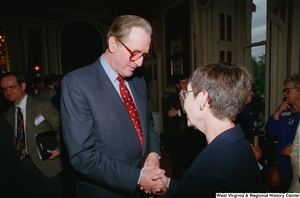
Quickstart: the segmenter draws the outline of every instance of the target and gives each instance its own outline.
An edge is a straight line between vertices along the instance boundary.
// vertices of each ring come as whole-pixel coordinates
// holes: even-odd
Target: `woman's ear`
[[[198,103],[200,107],[201,112],[202,111],[206,105],[207,103],[208,98],[208,94],[207,91],[204,90],[200,92],[197,97]]]

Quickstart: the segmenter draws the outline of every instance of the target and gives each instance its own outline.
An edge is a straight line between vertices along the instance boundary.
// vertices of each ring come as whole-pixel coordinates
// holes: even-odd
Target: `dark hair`
[[[177,74],[173,77],[175,77],[175,84],[179,84],[181,79],[182,80],[189,78],[185,75],[183,74],[182,74]]]
[[[189,82],[194,93],[194,96],[197,96],[200,92],[205,90],[208,94],[209,102],[212,114],[217,118],[221,120],[228,119],[233,121],[237,115],[242,109],[246,103],[253,80],[251,73],[245,68],[243,66],[225,63],[213,62],[204,65],[195,70],[189,79]]]
[[[24,82],[25,84],[26,82],[26,81],[24,77],[20,72],[13,71],[11,72],[3,73],[1,76],[0,82],[4,77],[12,76],[16,77],[17,83],[20,84]]]
[[[57,74],[52,73],[48,74],[45,78],[45,82],[47,86],[48,85],[52,84],[52,82],[56,82],[56,81],[60,80],[60,78]]]
[[[43,83],[41,82],[45,82],[45,81],[42,77],[35,77],[33,80],[34,87],[38,84]]]

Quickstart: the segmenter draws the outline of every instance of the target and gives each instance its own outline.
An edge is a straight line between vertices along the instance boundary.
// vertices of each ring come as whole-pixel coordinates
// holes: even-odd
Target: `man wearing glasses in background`
[[[145,82],[138,69],[148,55],[151,41],[152,30],[149,22],[139,16],[129,15],[124,15],[114,19],[107,36],[107,50],[95,63],[71,72],[64,77],[62,84],[62,99],[61,103],[62,123],[64,140],[69,153],[71,164],[82,176],[76,184],[76,192],[78,197],[141,197],[143,193],[140,188],[148,192],[154,183],[161,183],[160,179],[152,182],[151,176],[164,170],[159,169],[160,164],[159,160],[160,150],[157,134],[154,128],[149,109],[147,92]],[[128,110],[126,105],[133,100]],[[138,116],[133,118],[129,115]]]
[[[54,107],[50,101],[42,100],[32,96],[25,94],[26,86],[25,78],[19,72],[9,72],[2,75],[1,81],[1,91],[8,100],[14,102],[14,105],[7,110],[3,115],[9,123],[12,129],[15,140],[16,153],[20,164],[19,170],[20,174],[18,177],[21,181],[15,181],[21,184],[13,188],[17,191],[13,193],[19,193],[19,197],[28,197],[32,198],[47,197],[61,197],[61,186],[59,173],[62,169],[60,154],[61,151],[60,142],[60,114]],[[47,152],[51,154],[49,158],[45,160],[40,159],[37,148],[35,139],[35,135],[51,130],[57,131],[57,136],[58,146],[53,150],[47,150]]]

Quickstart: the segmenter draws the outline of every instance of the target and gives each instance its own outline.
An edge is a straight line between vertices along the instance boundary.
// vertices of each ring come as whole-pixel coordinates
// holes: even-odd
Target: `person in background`
[[[184,109],[184,102],[180,94],[181,91],[186,89],[188,80],[188,76],[181,74],[175,76],[175,83],[176,93],[172,94],[168,97],[168,105],[169,109],[167,113],[168,113],[168,124],[169,128],[168,133],[168,141],[169,151],[171,159],[172,165],[172,178],[180,179],[185,171],[187,170],[194,159],[201,151],[206,145],[206,141],[205,136],[197,131],[193,128],[187,126],[187,122],[186,113]]]
[[[292,149],[296,131],[299,122],[300,114],[300,76],[297,74],[292,74],[286,78],[283,82],[285,86],[282,92],[284,96],[284,102],[279,105],[275,112],[271,115],[266,123],[265,130],[268,135],[278,137],[277,156],[278,160],[279,172],[281,179],[281,185],[275,188],[270,188],[270,192],[287,192],[291,183],[292,175],[292,169],[290,157]]]
[[[11,127],[7,121],[3,116],[4,115],[0,115],[0,162],[1,160],[0,167],[0,197],[21,197],[20,191],[19,190],[21,189],[14,187],[21,185],[20,178],[17,177],[20,175],[20,161],[19,161],[15,147],[14,140],[15,142],[14,134]]]
[[[64,74],[60,75],[59,76],[60,79],[58,84],[55,89],[56,89],[57,94],[52,97],[51,100],[51,101],[57,110],[60,111],[61,94],[61,86],[62,80],[64,76]]]
[[[15,104],[13,102],[8,100],[4,95],[3,93],[0,93],[0,113],[2,116],[4,112],[12,106]],[[0,77],[1,79],[1,75]]]
[[[300,139],[300,123],[299,123],[296,131],[295,140],[294,138],[293,145],[291,155],[292,173],[293,173],[292,178],[291,184],[288,191],[290,193],[300,193],[300,180],[299,182],[300,174],[300,161],[299,163],[300,155],[300,145],[299,147]]]
[[[42,100],[35,97],[29,96],[25,93],[26,87],[25,78],[19,72],[8,72],[3,75],[1,79],[1,91],[7,99],[14,102],[14,105],[3,114],[13,130],[15,138],[16,154],[17,152],[20,164],[20,178],[22,183],[18,187],[22,193],[22,197],[38,198],[43,197],[61,197],[61,188],[59,174],[62,169],[60,154],[60,114],[54,107],[50,101]],[[57,135],[58,147],[53,150],[47,150],[48,153],[51,154],[49,158],[45,160],[40,159],[35,139],[35,135],[45,132],[50,131],[50,130],[57,131]]]
[[[245,135],[245,137],[248,141],[249,142],[257,160],[258,161],[261,157],[262,153],[261,149],[259,145],[259,131],[257,126],[256,115],[252,104],[252,100],[254,93],[251,88],[249,92],[248,98],[246,104],[243,108],[241,112],[237,115],[235,122],[236,124],[240,124],[241,127]]]
[[[183,100],[184,99],[180,98],[179,92],[184,89],[186,89],[188,79],[186,75],[178,74],[175,78],[176,93],[172,94],[168,97],[168,113],[167,111],[168,117],[168,130],[167,143],[169,151],[172,164],[172,177],[178,179],[182,177],[184,170],[184,166],[186,161],[185,150],[185,144],[187,133],[187,123],[186,114],[183,108]]]
[[[36,97],[38,94],[39,90],[43,89],[45,86],[45,80],[43,78],[39,77],[35,77],[33,81],[33,90],[28,93],[28,95],[30,95]]]
[[[141,17],[133,15],[124,15],[116,17],[109,29],[107,36],[107,49],[95,63],[73,71],[64,76],[62,86],[61,108],[63,135],[71,164],[81,175],[76,184],[77,197],[112,197],[116,198],[127,197],[140,197],[144,193],[140,189],[149,192],[152,185],[163,182],[159,180],[153,181],[150,177],[157,173],[165,173],[160,168],[160,147],[157,134],[154,128],[148,103],[148,96],[145,81],[138,68],[142,66],[144,60],[148,55],[150,47],[152,31],[150,23]]]
[[[197,129],[205,134],[208,144],[203,150],[195,159],[193,163],[180,180],[173,179],[169,178],[162,174],[158,174],[152,177],[153,180],[161,178],[169,189],[165,197],[204,197],[208,198],[215,197],[217,192],[233,192],[237,193],[250,192],[259,192],[260,188],[260,171],[255,157],[248,141],[245,139],[244,134],[240,126],[234,124],[234,120],[245,104],[251,89],[252,79],[251,73],[241,66],[224,64],[215,62],[211,62],[200,67],[193,72],[189,79],[188,85],[186,90],[182,92],[182,96],[185,100],[184,107],[187,114],[188,125]]]
[[[45,77],[46,86],[43,89],[39,90],[37,97],[44,100],[48,100],[50,101],[52,97],[56,95],[57,94],[56,87],[58,87],[60,83],[60,78],[57,74],[51,73]]]

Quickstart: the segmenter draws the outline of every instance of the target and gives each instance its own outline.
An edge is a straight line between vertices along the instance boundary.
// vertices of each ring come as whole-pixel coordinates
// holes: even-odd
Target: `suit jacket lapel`
[[[26,110],[26,133],[29,137],[29,134],[30,136],[34,136],[34,134],[30,134],[30,132],[33,131],[34,125],[34,123],[32,121],[36,120],[34,119],[36,118],[32,118],[35,116],[34,111],[36,111],[36,109],[34,107],[34,102],[30,96],[29,95],[27,99]]]
[[[103,104],[107,105],[115,115],[116,119],[120,122],[122,122],[125,127],[123,132],[132,131],[132,133],[127,133],[132,136],[132,139],[136,139],[138,141],[133,141],[137,147],[137,148],[141,149],[140,143],[139,143],[137,135],[133,126],[129,115],[127,111],[121,98],[117,92],[115,88],[108,77],[101,64],[97,64],[93,66],[95,66],[97,72],[95,81],[96,83],[96,89],[99,93],[99,98]],[[113,100],[114,105],[111,105],[111,104]]]

